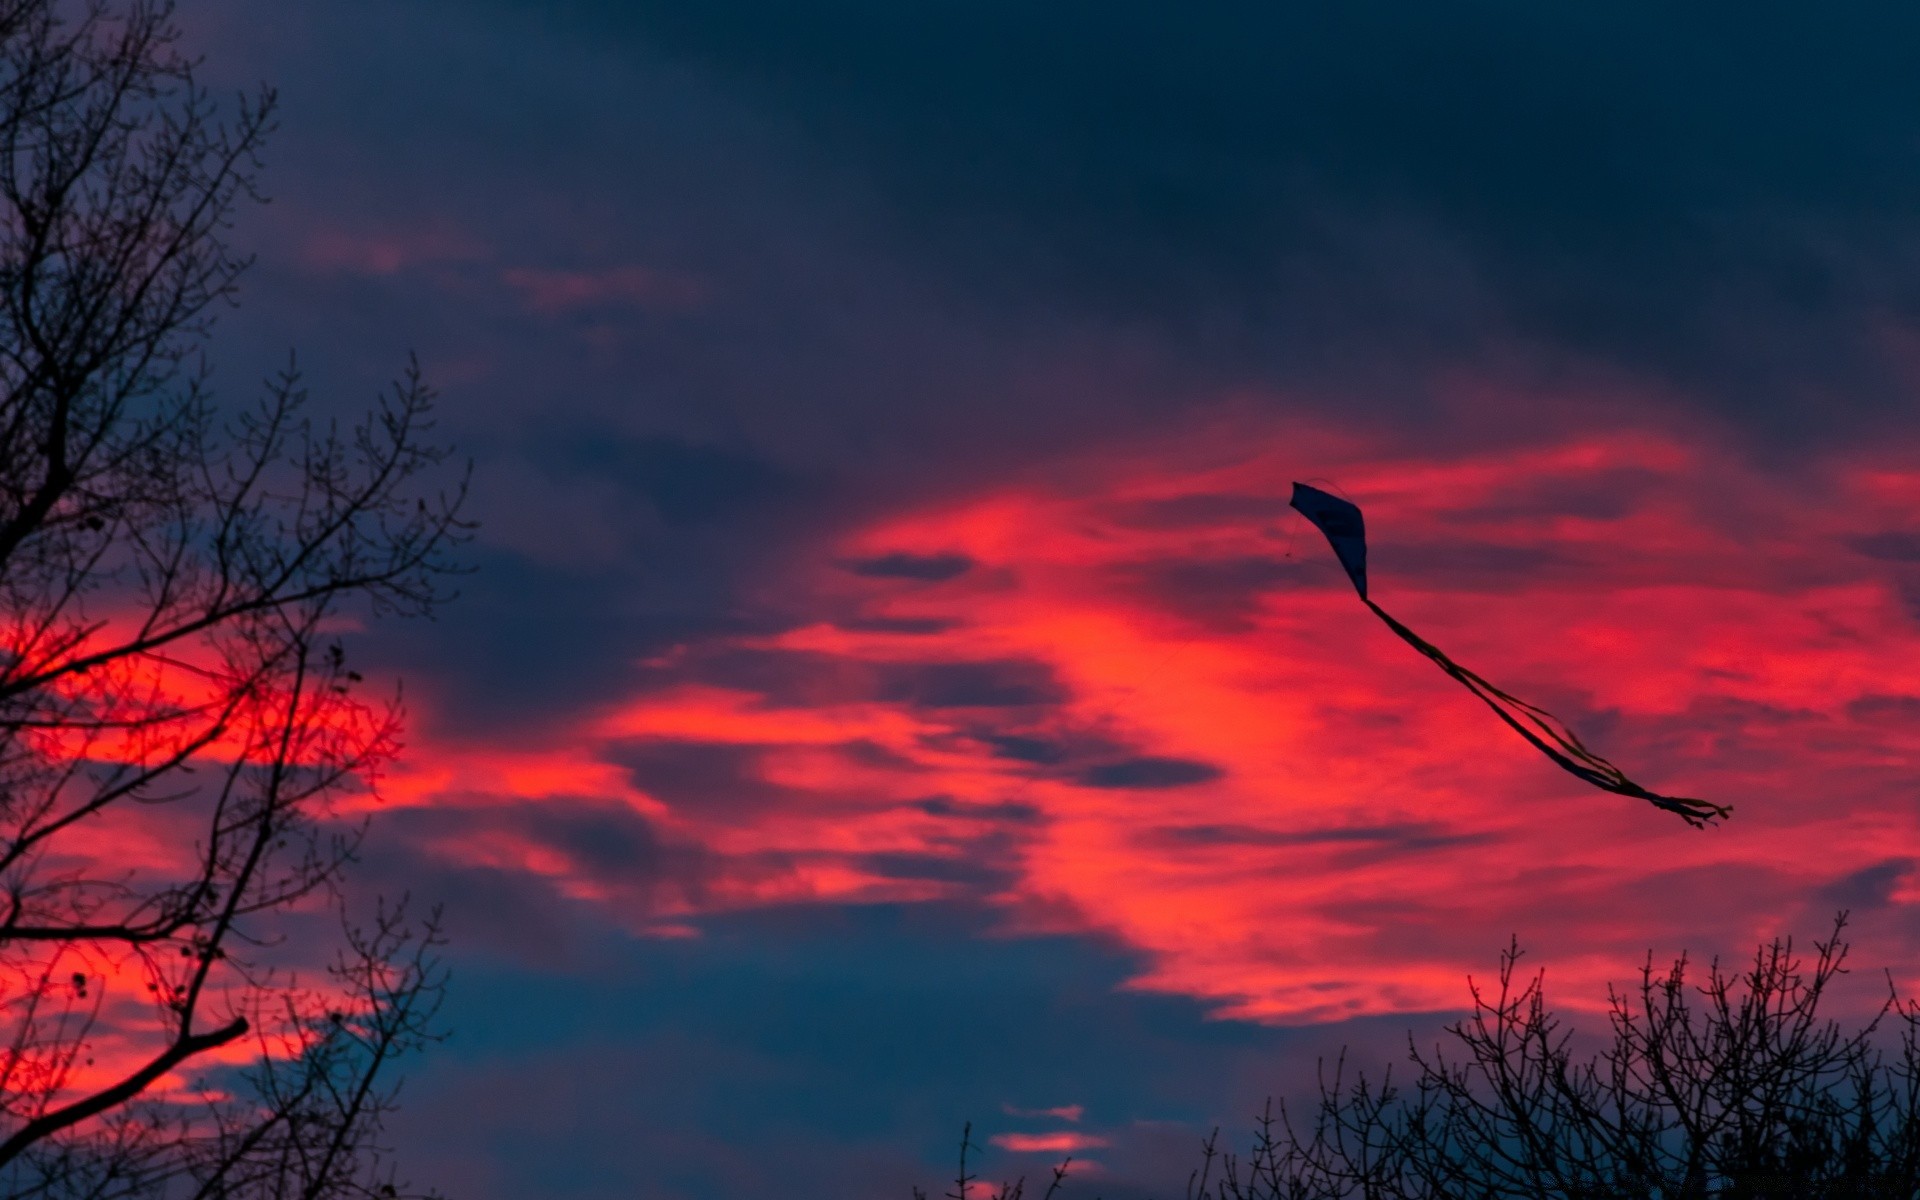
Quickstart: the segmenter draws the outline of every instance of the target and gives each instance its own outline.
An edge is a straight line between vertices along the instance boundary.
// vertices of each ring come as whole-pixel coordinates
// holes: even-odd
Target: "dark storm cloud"
[[[980,739],[991,748],[996,757],[1040,765],[1053,765],[1065,761],[1072,752],[1068,746],[1058,740],[1014,734],[986,733]]]
[[[866,632],[918,636],[933,636],[949,632],[958,627],[959,623],[953,620],[933,618],[856,617],[835,622],[837,627],[852,632]]]
[[[1513,587],[1521,580],[1536,581],[1560,576],[1581,566],[1578,557],[1550,546],[1517,546],[1450,538],[1444,545],[1397,545],[1387,540],[1376,546],[1372,560],[1378,571],[1417,578],[1432,584],[1462,591],[1499,591]]]
[[[693,848],[668,852],[651,823],[630,809],[616,804],[566,806],[537,802],[528,806],[519,824],[527,836],[538,844],[562,852],[581,874],[597,882],[623,881],[672,869],[683,878],[689,878],[705,857]]]
[[[1068,695],[1048,664],[1036,660],[1011,660],[890,664],[878,668],[881,679],[878,698],[933,709],[978,707],[1001,708],[1061,704]]]
[[[1871,694],[1848,702],[1847,715],[1856,721],[1891,723],[1906,725],[1920,723],[1920,696],[1885,694]]]
[[[1279,830],[1236,825],[1193,825],[1156,827],[1141,834],[1143,843],[1173,848],[1183,846],[1290,846],[1360,844],[1382,847],[1396,853],[1425,851],[1487,842],[1491,835],[1457,833],[1434,823],[1402,823],[1386,825],[1292,830]]]
[[[1495,494],[1468,507],[1446,510],[1437,515],[1444,521],[1467,524],[1552,513],[1599,521],[1615,521],[1636,511],[1669,484],[1669,478],[1659,472],[1639,467],[1618,467],[1584,472],[1574,476],[1525,479],[1500,488]]]
[[[843,568],[856,575],[874,578],[901,579],[928,582],[941,582],[961,576],[975,565],[972,559],[960,554],[917,555],[898,552],[869,558],[852,560],[842,563]]]
[[[532,441],[532,458],[549,469],[570,474],[592,473],[612,480],[644,497],[670,527],[701,523],[791,503],[806,490],[799,478],[754,454],[662,436],[635,437],[604,429],[557,438],[543,438]]]
[[[645,920],[665,899],[680,902],[703,894],[719,865],[702,847],[667,840],[645,817],[616,802],[577,797],[537,801],[491,802],[474,808],[451,803],[381,813],[362,854],[360,886],[391,895],[408,894],[447,910],[450,933],[466,945],[508,955],[534,969],[550,969],[580,948],[583,928],[594,922],[580,903],[565,898],[555,881],[522,869],[472,864],[456,847],[471,841],[490,846],[505,844],[554,856],[567,865],[569,877],[596,884],[624,916]]]
[[[600,884],[651,885],[663,882],[694,889],[713,872],[712,858],[701,847],[668,843],[647,818],[621,803],[584,798],[490,803],[473,809],[454,805],[403,809],[383,819],[393,827],[389,837],[400,842],[425,842],[479,833],[504,835],[559,855],[577,876]]]
[[[1084,786],[1102,789],[1166,789],[1206,783],[1222,778],[1224,774],[1220,767],[1201,761],[1169,757],[1143,756],[1089,767],[1078,775],[1077,781]]]
[[[1034,805],[1011,801],[982,804],[962,804],[946,796],[934,796],[918,802],[915,806],[930,816],[953,818],[972,821],[1008,822],[1025,824],[1037,821],[1041,816],[1041,810]]]
[[[450,731],[538,726],[548,717],[540,702],[563,696],[575,699],[610,698],[624,686],[630,671],[624,660],[606,653],[608,646],[624,642],[636,649],[668,643],[713,620],[666,618],[651,630],[625,629],[607,581],[530,561],[521,555],[490,548],[474,548],[465,557],[485,581],[484,586],[467,586],[455,603],[445,606],[433,620],[377,623],[362,640],[371,659],[409,675],[429,690],[436,727]],[[534,596],[545,597],[544,605],[529,602]]]
[[[773,707],[797,707],[851,703],[871,699],[878,687],[871,667],[854,659],[823,653],[730,646],[723,641],[713,647],[701,649],[660,672],[636,672],[636,679],[667,684],[696,680],[704,684],[753,693],[761,704]]]
[[[762,747],[655,739],[640,742],[614,750],[608,757],[628,770],[636,786],[685,811],[743,816],[782,805],[819,804],[819,797],[802,789],[788,788],[765,780],[759,767],[765,752]]]
[[[1018,872],[1007,863],[1007,855],[1013,844],[1006,839],[985,838],[969,846],[972,852],[963,857],[918,853],[893,852],[855,856],[851,861],[861,870],[892,879],[961,884],[983,896],[993,889],[1006,887],[1016,880]]]
[[[1226,493],[1205,493],[1112,505],[1107,510],[1108,519],[1119,525],[1148,530],[1205,529],[1231,524],[1253,526],[1263,521],[1285,516],[1290,508],[1284,497]]]
[[[1815,891],[1809,898],[1808,908],[1813,912],[1842,911],[1857,915],[1869,914],[1888,905],[1895,890],[1916,865],[1914,858],[1901,857],[1888,859],[1845,874]]]
[[[1848,543],[1862,555],[1876,560],[1903,563],[1920,563],[1920,533],[1901,531],[1891,531],[1855,537]]]
[[[1116,581],[1154,607],[1214,630],[1230,632],[1248,630],[1265,594],[1279,584],[1304,576],[1312,579],[1312,568],[1277,556],[1238,556],[1225,558],[1167,560],[1126,565],[1115,572]]]
[[[1157,852],[1179,854],[1199,849],[1276,848],[1322,847],[1328,863],[1335,869],[1350,869],[1384,863],[1407,863],[1415,860],[1413,856],[1487,844],[1499,840],[1495,834],[1458,832],[1437,823],[1411,822],[1371,826],[1288,830],[1221,824],[1152,827],[1139,834],[1138,843]]]
[[[950,275],[1041,306],[1069,297],[1093,310],[1216,338],[1237,321],[1267,340],[1280,331],[1296,358],[1338,341],[1394,354],[1365,331],[1445,342],[1482,335],[1490,318],[1541,341],[1699,384],[1730,411],[1808,403],[1814,387],[1833,405],[1871,406],[1896,394],[1868,319],[1920,312],[1911,245],[1920,161],[1913,149],[1920,81],[1907,60],[1920,35],[1920,10],[1875,3],[1834,15],[1787,4],[1672,6],[1641,2],[1577,9],[1486,1],[1437,7],[1390,0],[1325,5],[1234,2],[1195,9],[1149,2],[926,6],[850,0],[794,8],[767,0],[721,5],[662,0],[620,5],[579,0],[567,7],[575,26],[627,35],[636,47],[711,71],[851,160],[892,199],[906,238],[951,249]]]
[[[462,593],[431,620],[378,622],[359,641],[369,662],[404,675],[428,699],[420,716],[429,731],[452,736],[487,735],[525,741],[574,719],[576,713],[630,693],[646,679],[635,662],[674,646],[775,630],[780,622],[764,613],[742,614],[733,596],[737,566],[710,548],[644,541],[640,569],[579,567],[537,562],[526,555],[482,544],[466,552],[475,577],[456,581]]]

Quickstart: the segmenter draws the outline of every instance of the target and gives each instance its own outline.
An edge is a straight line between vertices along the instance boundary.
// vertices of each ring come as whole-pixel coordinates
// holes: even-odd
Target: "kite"
[[[1593,786],[1614,794],[1642,799],[1675,814],[1694,827],[1704,827],[1713,819],[1730,817],[1732,808],[1696,799],[1666,796],[1649,790],[1627,777],[1616,765],[1587,748],[1571,730],[1550,713],[1509,694],[1454,661],[1382,609],[1368,594],[1364,521],[1359,506],[1314,487],[1295,482],[1290,505],[1321,530],[1365,605],[1401,638],[1483,701],[1508,725],[1560,767]]]

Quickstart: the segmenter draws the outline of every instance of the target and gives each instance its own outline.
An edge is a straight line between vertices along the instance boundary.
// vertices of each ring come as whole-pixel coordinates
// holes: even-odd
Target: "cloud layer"
[[[1695,9],[1229,5],[811,5],[407,3],[293,6],[272,23],[219,3],[193,17],[217,85],[280,82],[285,117],[268,183],[277,200],[240,228],[262,258],[217,347],[230,400],[298,345],[322,402],[349,409],[414,349],[447,393],[443,430],[478,462],[476,575],[439,624],[374,629],[358,648],[373,675],[405,677],[415,720],[404,769],[388,780],[366,881],[448,899],[469,991],[408,1143],[474,1195],[757,1195],[775,1181],[833,1197],[946,1159],[967,1116],[1016,1163],[1072,1139],[1104,1167],[1103,1192],[1184,1176],[1189,1132],[1250,1107],[1342,1036],[1379,1039],[1460,1002],[1462,979],[1516,932],[1552,966],[1558,996],[1588,1005],[1651,947],[1730,951],[1850,907],[1873,962],[1910,959],[1920,482],[1913,472],[1915,89],[1910,12]],[[1558,774],[1358,607],[1317,536],[1284,506],[1293,478],[1324,479],[1367,507],[1381,602],[1464,663],[1553,711],[1649,787],[1734,803],[1735,821],[1707,834]],[[538,1130],[491,1097],[539,1096]],[[481,1156],[440,1128],[495,1130]]]

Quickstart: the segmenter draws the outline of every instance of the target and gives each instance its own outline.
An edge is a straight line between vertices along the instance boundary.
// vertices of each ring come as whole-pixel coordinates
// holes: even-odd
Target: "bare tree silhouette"
[[[1503,954],[1495,989],[1472,988],[1473,1013],[1448,1029],[1454,1052],[1411,1045],[1412,1085],[1347,1077],[1343,1060],[1324,1070],[1311,1118],[1297,1126],[1284,1108],[1263,1114],[1251,1153],[1244,1160],[1219,1151],[1216,1133],[1188,1187],[1189,1200],[1436,1200],[1440,1197],[1731,1200],[1762,1197],[1912,1197],[1920,1192],[1920,1008],[1890,992],[1876,1016],[1849,1032],[1818,1013],[1847,956],[1844,913],[1809,965],[1782,939],[1760,948],[1746,970],[1732,975],[1713,962],[1703,982],[1690,983],[1686,957],[1659,971],[1648,959],[1636,990],[1610,995],[1611,1042],[1590,1058],[1575,1054],[1570,1028],[1546,1006],[1542,976],[1522,977],[1517,945]]]
[[[339,635],[367,617],[425,613],[443,598],[465,484],[432,440],[431,393],[413,367],[354,428],[314,420],[291,368],[248,410],[223,417],[205,387],[207,331],[247,263],[226,241],[236,207],[250,199],[275,100],[270,90],[222,106],[197,82],[164,0],[0,0],[0,1021],[0,1192],[13,1197],[391,1197],[401,1191],[378,1141],[394,1059],[428,1039],[441,985],[436,919],[409,920],[403,902],[348,922],[336,890],[361,828],[334,812],[333,797],[365,784],[397,747],[398,703],[362,700]],[[341,913],[331,970],[289,974],[287,936]]]

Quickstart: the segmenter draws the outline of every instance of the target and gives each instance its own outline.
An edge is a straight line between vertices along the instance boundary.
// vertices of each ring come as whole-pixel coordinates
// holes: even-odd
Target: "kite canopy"
[[[1645,800],[1698,828],[1731,815],[1732,808],[1697,799],[1667,796],[1650,791],[1627,777],[1615,764],[1588,749],[1564,723],[1545,710],[1512,696],[1456,662],[1382,609],[1368,596],[1364,521],[1359,507],[1351,502],[1308,485],[1295,482],[1291,505],[1323,532],[1362,600],[1393,632],[1488,705],[1509,726],[1567,772],[1604,791]]]
[[[1362,599],[1368,597],[1364,520],[1360,509],[1353,503],[1306,484],[1294,482],[1291,506],[1302,513],[1323,532]]]

